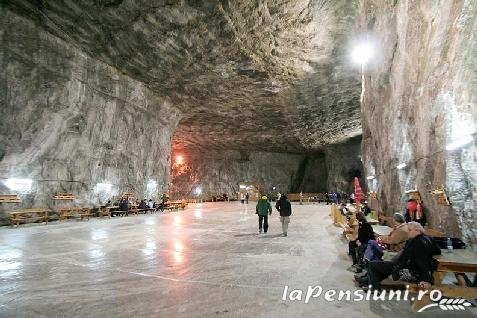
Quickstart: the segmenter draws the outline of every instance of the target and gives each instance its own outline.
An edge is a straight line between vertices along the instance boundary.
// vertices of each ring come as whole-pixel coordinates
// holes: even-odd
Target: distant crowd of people
[[[139,200],[138,198],[134,201],[129,197],[122,197],[114,202],[108,200],[106,204],[100,207],[110,207],[114,206],[119,207],[119,211],[128,211],[132,209],[148,209],[163,210],[167,205],[169,198],[167,194],[163,194],[159,203],[150,199],[149,200],[145,199]]]

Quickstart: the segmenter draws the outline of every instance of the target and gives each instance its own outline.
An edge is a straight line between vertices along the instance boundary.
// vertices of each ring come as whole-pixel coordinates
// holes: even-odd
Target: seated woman
[[[358,232],[358,238],[354,241],[349,241],[349,254],[351,255],[353,262],[352,266],[348,269],[349,271],[356,272],[358,269],[364,255],[365,250],[367,246],[368,241],[374,239],[374,232],[372,226],[367,222],[366,218],[362,212],[357,212],[356,217],[359,223]]]
[[[380,236],[377,240],[370,240],[366,249],[364,258],[368,261],[374,261],[381,260],[385,249],[395,252],[398,252],[402,250],[408,238],[408,231],[404,216],[396,211],[393,216],[393,229],[389,235]]]

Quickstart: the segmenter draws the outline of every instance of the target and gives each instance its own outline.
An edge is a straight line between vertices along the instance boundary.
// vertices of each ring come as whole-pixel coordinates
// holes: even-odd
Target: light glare
[[[361,65],[366,64],[373,56],[373,50],[370,44],[368,43],[363,43],[356,46],[353,50],[352,55],[352,59],[354,63]]]
[[[27,191],[31,190],[32,183],[32,179],[16,178],[10,178],[6,180],[5,185],[10,189],[14,191]]]
[[[407,166],[406,163],[402,163],[397,166],[395,167],[398,169],[402,169],[406,167]]]

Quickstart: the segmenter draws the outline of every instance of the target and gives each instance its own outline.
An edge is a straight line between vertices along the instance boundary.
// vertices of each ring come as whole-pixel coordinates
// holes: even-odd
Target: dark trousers
[[[353,261],[353,265],[356,264],[361,263],[367,246],[367,244],[360,244],[362,245],[358,247],[356,243],[356,241],[350,241],[349,244],[349,253],[351,256]]]
[[[392,274],[396,263],[388,261],[373,261],[368,263],[368,270],[369,284],[375,289],[380,289],[381,287],[380,282]]]
[[[266,233],[268,229],[268,215],[264,216],[259,215],[259,227],[260,231],[262,228],[262,224],[263,222],[263,227],[264,233]]]

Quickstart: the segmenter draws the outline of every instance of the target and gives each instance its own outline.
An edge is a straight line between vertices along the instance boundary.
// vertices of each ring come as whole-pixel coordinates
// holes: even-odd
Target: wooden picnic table
[[[87,218],[89,220],[90,215],[91,217],[90,211],[92,211],[88,208],[73,207],[69,208],[59,208],[58,210],[59,220],[63,220],[68,218],[69,217],[75,217],[79,216],[83,221],[83,218]]]
[[[17,226],[19,225],[20,221],[37,220],[41,220],[43,222],[48,223],[48,210],[43,208],[33,208],[29,209],[25,209],[7,212],[10,214],[10,221],[12,226],[16,225]]]
[[[375,234],[379,235],[377,236],[382,236],[389,235],[393,229],[391,227],[379,225],[373,225],[372,227]]]
[[[165,203],[164,209],[177,209],[177,211],[180,207],[183,211],[187,205],[187,203],[183,200],[178,200],[174,201],[169,201]]]
[[[374,225],[375,225],[379,224],[379,220],[374,219],[370,217],[366,217],[367,220],[369,224]]]
[[[101,207],[99,210],[99,215],[100,217],[105,216],[111,217],[111,214],[112,210],[116,210],[119,209],[119,206],[110,206],[106,207]]]
[[[442,254],[434,257],[438,262],[437,270],[433,273],[434,281],[434,285],[430,288],[440,290],[444,298],[452,298],[477,299],[477,287],[473,287],[467,286],[467,282],[471,280],[466,277],[466,273],[473,273],[477,275],[477,254],[471,250],[465,249],[455,249],[452,253],[448,253],[447,250],[441,250]],[[412,309],[415,311],[432,302],[427,294],[421,300],[415,301],[412,305]],[[443,279],[449,273],[453,273],[457,281],[457,285],[452,284],[444,284]],[[419,288],[414,285],[411,285],[410,291],[418,293]]]

